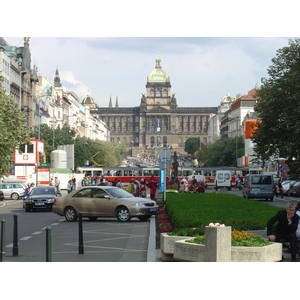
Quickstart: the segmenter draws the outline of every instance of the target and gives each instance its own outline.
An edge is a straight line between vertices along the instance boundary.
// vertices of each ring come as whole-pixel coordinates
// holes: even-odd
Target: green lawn
[[[196,235],[204,233],[204,227],[211,223],[217,223],[224,224],[238,230],[250,230],[265,229],[267,221],[282,208],[276,207],[268,204],[253,200],[246,199],[238,196],[227,194],[215,194],[209,193],[197,194],[181,193],[183,194],[169,193],[165,202],[166,209],[174,227],[174,235],[189,235],[192,230],[195,236]]]

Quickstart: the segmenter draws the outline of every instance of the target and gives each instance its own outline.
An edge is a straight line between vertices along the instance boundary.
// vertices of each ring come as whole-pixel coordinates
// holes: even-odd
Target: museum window
[[[152,88],[150,91],[150,97],[154,97],[154,90]]]
[[[167,90],[165,88],[163,91],[163,97],[167,97],[168,95]]]
[[[161,91],[158,89],[156,92],[156,96],[159,97],[161,97]]]

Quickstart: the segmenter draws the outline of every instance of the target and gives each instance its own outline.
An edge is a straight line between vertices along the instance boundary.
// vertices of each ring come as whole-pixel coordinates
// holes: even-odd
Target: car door
[[[75,194],[73,196],[70,200],[70,202],[69,204],[73,206],[78,212],[82,212],[83,215],[88,215],[91,210],[91,208],[92,188],[85,188],[83,189],[82,189]]]
[[[114,202],[104,189],[103,189],[99,188],[94,188],[93,191],[93,197],[91,200],[91,205],[92,209],[91,213],[95,216],[114,216]]]

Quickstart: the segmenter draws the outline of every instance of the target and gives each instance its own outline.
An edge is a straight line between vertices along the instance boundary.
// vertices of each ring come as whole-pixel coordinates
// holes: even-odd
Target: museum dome
[[[91,107],[96,107],[97,105],[95,99],[90,95],[88,95],[84,97],[81,104],[84,105]]]
[[[159,83],[170,82],[170,78],[169,77],[163,69],[162,70],[161,64],[161,60],[159,56],[157,56],[156,59],[156,63],[155,68],[148,77],[148,82],[155,83]]]

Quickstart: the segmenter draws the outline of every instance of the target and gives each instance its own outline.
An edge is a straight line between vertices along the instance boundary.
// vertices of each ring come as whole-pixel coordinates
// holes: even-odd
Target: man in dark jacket
[[[271,242],[275,242],[285,238],[290,243],[290,247],[292,259],[292,261],[296,261],[297,247],[297,242],[296,231],[298,226],[299,220],[299,215],[295,214],[296,208],[292,203],[288,203],[285,210],[278,211],[278,213],[269,220],[267,224],[267,234]],[[273,229],[273,225],[277,222],[275,229]]]

